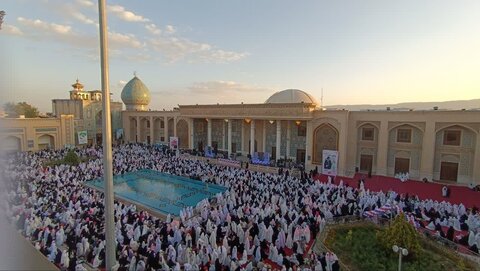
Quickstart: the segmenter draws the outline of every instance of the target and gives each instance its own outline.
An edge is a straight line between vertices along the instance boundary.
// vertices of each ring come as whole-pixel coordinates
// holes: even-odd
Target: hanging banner
[[[177,149],[178,147],[178,137],[170,137],[169,142],[170,149]]]
[[[323,150],[323,156],[322,173],[326,175],[336,176],[337,175],[338,155],[338,151],[330,150]]]
[[[83,145],[81,144],[86,144],[88,143],[88,139],[87,132],[86,130],[82,131],[79,131],[78,134],[78,144]]]

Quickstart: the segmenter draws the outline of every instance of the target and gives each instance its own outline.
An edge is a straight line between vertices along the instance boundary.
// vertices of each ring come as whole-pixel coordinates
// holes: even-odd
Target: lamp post
[[[115,223],[114,220],[114,204],[113,181],[113,171],[112,164],[113,160],[112,149],[112,142],[110,104],[109,79],[108,52],[108,39],[106,11],[105,8],[106,7],[105,0],[98,0],[99,14],[100,49],[101,71],[101,79],[103,95],[103,116],[102,120],[103,140],[103,175],[105,186],[104,192],[105,218],[105,228],[104,226],[106,245],[106,270],[112,270],[116,265]]]
[[[407,256],[408,254],[408,250],[405,248],[400,247],[396,245],[395,244],[392,248],[394,252],[399,254],[399,258],[398,271],[401,271],[402,256]]]

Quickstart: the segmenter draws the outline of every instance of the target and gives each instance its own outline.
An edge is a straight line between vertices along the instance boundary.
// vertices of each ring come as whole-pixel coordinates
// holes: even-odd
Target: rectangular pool
[[[227,190],[225,187],[213,184],[207,184],[200,181],[178,176],[171,175],[152,170],[141,170],[139,171],[114,176],[114,190],[115,196],[122,198],[135,203],[135,202],[159,212],[167,214],[179,215],[180,210],[188,206],[194,206],[200,201],[206,198],[210,198],[217,194]],[[104,187],[104,183],[103,179],[96,179],[86,182],[87,185],[103,191]]]

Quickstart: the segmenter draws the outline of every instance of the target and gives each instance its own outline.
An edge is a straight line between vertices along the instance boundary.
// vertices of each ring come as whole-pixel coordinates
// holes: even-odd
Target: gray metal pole
[[[115,224],[114,223],[114,197],[113,190],[112,149],[111,115],[110,104],[108,53],[108,43],[107,20],[105,6],[105,0],[99,0],[99,18],[100,40],[101,66],[101,75],[103,98],[103,118],[102,122],[103,126],[103,156],[104,176],[105,190],[104,188],[105,204],[105,212],[106,264],[106,270],[111,270],[116,264]]]
[[[402,250],[400,247],[399,254],[399,258],[398,271],[401,271],[402,259]]]
[[[94,128],[93,128],[92,145],[94,147],[96,147],[97,143],[97,131],[96,120],[97,122],[96,113],[97,115],[96,107],[94,107],[93,110],[93,124]]]

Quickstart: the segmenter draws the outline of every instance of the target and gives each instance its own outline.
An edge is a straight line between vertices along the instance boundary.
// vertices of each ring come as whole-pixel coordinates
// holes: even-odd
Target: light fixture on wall
[[[209,119],[207,118],[205,118],[206,122],[209,122]]]
[[[247,118],[246,117],[245,121],[248,125],[251,121],[251,119]]]
[[[300,122],[302,121],[298,120],[294,122],[296,123],[295,124],[298,126],[302,123]]]
[[[230,121],[228,119],[224,119],[224,121],[228,123]]]
[[[274,123],[274,120],[269,120],[269,123],[272,124]]]

